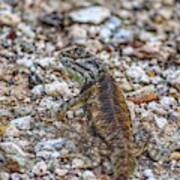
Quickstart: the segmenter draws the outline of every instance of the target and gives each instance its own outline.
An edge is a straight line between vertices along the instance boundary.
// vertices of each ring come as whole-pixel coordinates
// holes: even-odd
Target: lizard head
[[[80,74],[83,78],[84,79],[86,84],[90,84],[91,83],[96,82],[99,77],[99,76],[102,71],[100,60],[94,55],[88,51],[83,47],[71,47],[62,50],[59,55],[59,59],[62,64],[65,68],[70,69],[70,70]]]

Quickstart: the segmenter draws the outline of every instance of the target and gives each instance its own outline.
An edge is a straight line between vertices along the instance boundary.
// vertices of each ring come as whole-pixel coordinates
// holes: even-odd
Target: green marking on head
[[[69,55],[67,51],[66,53],[59,54],[59,58],[62,64],[67,69],[68,75],[69,73],[72,77],[74,79],[81,83],[81,84],[85,82],[87,84],[91,83],[96,81],[100,74],[101,70],[98,60],[95,56],[86,57],[82,57],[78,58],[73,56],[71,57],[67,55]],[[72,52],[71,53],[72,55]]]
[[[72,79],[75,81],[77,81],[80,85],[84,84],[84,82],[85,80],[79,72],[72,70],[74,69],[69,68],[65,68],[64,70],[67,75]]]

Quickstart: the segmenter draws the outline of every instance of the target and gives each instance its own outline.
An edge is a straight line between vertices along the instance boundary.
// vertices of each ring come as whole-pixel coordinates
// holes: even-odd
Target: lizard
[[[136,167],[136,160],[138,156],[144,152],[146,148],[143,143],[143,147],[137,149],[137,147],[134,142],[133,126],[126,100],[120,87],[119,83],[114,79],[109,70],[102,62],[102,60],[97,57],[83,47],[71,46],[73,47],[66,48],[61,51],[58,58],[65,67],[79,73],[84,79],[83,85],[78,96],[74,97],[62,105],[59,115],[61,119],[64,117],[64,113],[76,104],[81,101],[85,104],[85,109],[88,113],[89,124],[92,128],[96,135],[105,143],[107,148],[110,153],[110,160],[112,164],[113,174],[113,178],[116,180],[128,180],[132,177]],[[156,152],[158,151],[154,151],[152,146],[149,151],[152,158],[157,160],[162,159],[162,154]],[[172,145],[168,145],[167,148],[171,146]]]
[[[86,108],[89,112],[88,115],[88,119],[90,119],[90,124],[94,130],[98,137],[100,137],[107,146],[108,150],[111,152],[110,159],[112,163],[113,169],[114,179],[119,180],[128,180],[132,175],[136,166],[136,158],[133,151],[132,147],[133,143],[133,136],[132,123],[128,107],[126,103],[125,98],[118,84],[105,66],[101,67],[102,66],[101,60],[82,47],[72,47],[64,49],[60,53],[59,58],[61,62],[65,67],[70,68],[78,72],[85,78],[85,82],[82,88],[81,87],[80,97],[78,96],[66,102],[62,108],[62,112],[66,111],[80,100],[86,103]],[[60,117],[65,116],[61,114]]]

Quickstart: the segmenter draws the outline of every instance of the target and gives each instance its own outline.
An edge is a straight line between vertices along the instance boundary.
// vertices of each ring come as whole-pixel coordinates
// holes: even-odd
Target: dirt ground
[[[174,0],[106,0],[102,1],[66,0],[0,0],[0,180],[27,180],[32,179],[41,180],[108,180],[113,179],[111,162],[96,152],[98,145],[92,145],[94,141],[93,137],[88,133],[87,118],[82,108],[68,111],[65,120],[60,119],[57,114],[63,102],[78,94],[80,90],[80,84],[65,73],[58,55],[62,48],[73,45],[85,46],[105,63],[113,68],[113,75],[121,87],[126,97],[132,120],[134,133],[138,142],[145,138],[147,132],[153,136],[149,143],[159,154],[157,159],[152,158],[154,150],[142,154],[137,160],[137,167],[133,175],[132,180],[180,180],[180,93],[180,0]]]

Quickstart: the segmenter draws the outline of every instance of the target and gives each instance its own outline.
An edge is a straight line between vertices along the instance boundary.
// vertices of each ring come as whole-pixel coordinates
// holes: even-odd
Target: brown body
[[[60,53],[59,57],[63,65],[68,68],[82,75],[85,80],[80,95],[72,98],[62,106],[61,111],[65,112],[71,107],[78,103],[80,100],[85,103],[90,116],[89,115],[88,121],[93,128],[95,135],[100,137],[100,139],[104,142],[102,148],[106,147],[109,153],[110,151],[110,159],[112,163],[113,167],[114,180],[128,180],[132,177],[136,164],[136,158],[146,150],[147,144],[143,144],[142,148],[138,148],[134,146],[133,137],[132,121],[131,120],[129,111],[124,97],[120,89],[119,85],[113,78],[109,73],[108,68],[101,62],[103,61],[99,59],[83,47],[78,47],[74,46],[66,48]],[[156,160],[160,159],[162,160],[165,153],[167,158],[167,149],[169,149],[168,154],[177,147],[178,140],[173,143],[170,140],[170,143],[161,149],[166,149],[166,153],[163,151],[159,152],[152,147],[148,145],[148,152],[152,159]],[[179,137],[179,129],[175,137]],[[63,117],[63,113],[60,113],[60,117]],[[99,148],[101,152],[101,147],[99,147]]]
[[[132,127],[132,123],[130,117],[129,111],[123,95],[118,85],[111,76],[107,73],[103,73],[98,81],[96,82],[94,91],[92,87],[90,98],[90,106],[89,110],[91,115],[91,121],[95,130],[100,137],[104,140],[107,145],[108,150],[111,152],[110,158],[113,166],[114,180],[128,180],[133,173],[135,166],[135,158],[131,152],[133,140]]]
[[[132,152],[133,138],[132,123],[127,105],[124,97],[120,89],[119,85],[108,72],[105,66],[101,64],[102,61],[97,58],[93,55],[81,47],[71,47],[62,51],[60,55],[60,59],[64,66],[74,70],[80,73],[86,80],[84,85],[81,90],[80,99],[86,103],[87,110],[89,115],[90,115],[88,119],[96,134],[103,141],[107,148],[107,152],[110,152],[110,159],[112,163],[113,167],[114,180],[128,180],[132,176],[136,164],[135,161],[135,157]],[[69,103],[63,107],[67,110],[69,105],[71,106],[78,102],[79,97],[77,97],[67,102]]]

